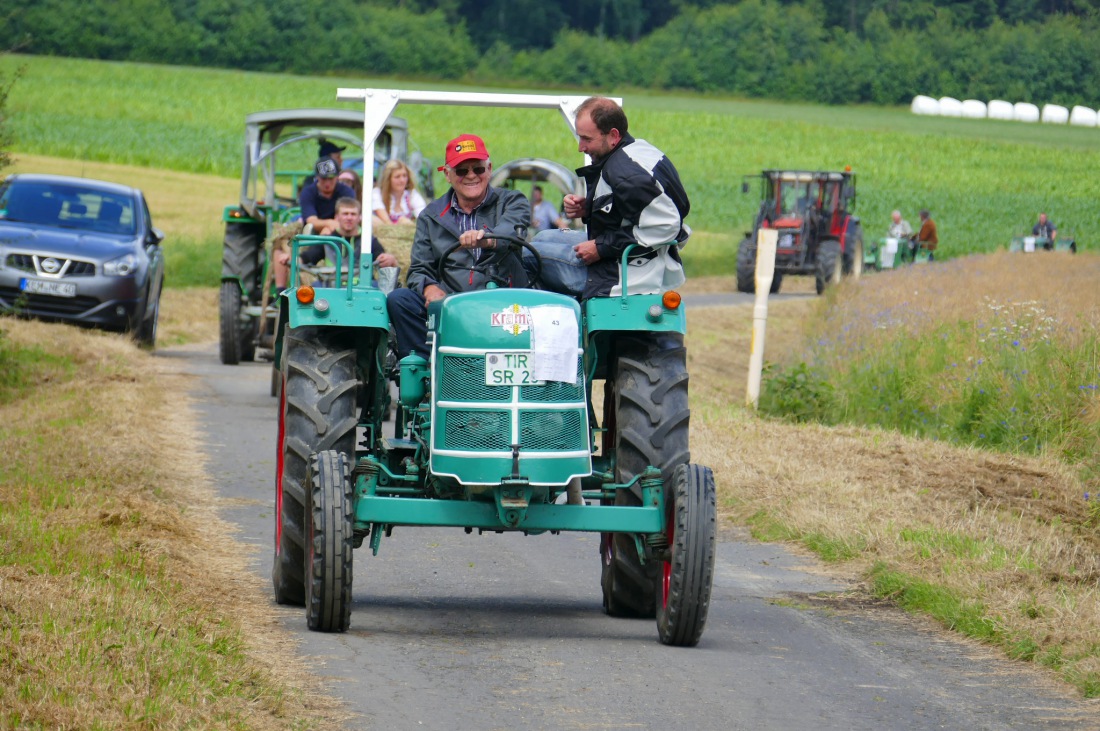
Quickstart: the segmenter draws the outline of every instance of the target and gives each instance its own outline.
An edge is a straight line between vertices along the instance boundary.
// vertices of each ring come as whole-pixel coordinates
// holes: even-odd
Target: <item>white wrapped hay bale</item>
[[[1098,114],[1096,110],[1078,105],[1074,106],[1070,114],[1069,124],[1079,126],[1093,127],[1098,125]]]
[[[1041,120],[1044,123],[1061,124],[1067,124],[1069,117],[1069,110],[1063,106],[1051,104],[1045,104],[1042,109]]]
[[[911,109],[912,113],[922,115],[932,115],[934,116],[939,114],[939,104],[936,99],[922,95],[918,95],[913,98],[911,105]]]
[[[1014,107],[1012,103],[1002,100],[991,100],[987,105],[987,117],[991,119],[1010,120],[1015,120]]]
[[[1017,102],[1014,106],[1014,118],[1016,121],[1033,123],[1039,121],[1040,117],[1039,108],[1034,104],[1023,102]]]
[[[972,99],[968,99],[963,101],[961,105],[962,111],[962,116],[968,118],[985,118],[987,115],[987,105],[983,101]]]
[[[939,99],[939,104],[940,116],[953,117],[959,117],[963,116],[962,111],[962,102],[954,98],[946,96]]]

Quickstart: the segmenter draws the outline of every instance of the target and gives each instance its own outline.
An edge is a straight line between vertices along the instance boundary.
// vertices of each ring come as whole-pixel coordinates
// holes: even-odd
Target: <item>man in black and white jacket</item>
[[[569,193],[563,200],[566,214],[572,218],[580,217],[587,225],[588,239],[574,246],[575,255],[588,267],[583,298],[621,294],[622,276],[619,266],[623,252],[631,243],[640,245],[631,251],[628,275],[628,288],[631,293],[659,292],[682,283],[684,278],[679,251],[691,232],[684,221],[691,206],[675,167],[663,153],[645,140],[636,139],[628,133],[627,118],[621,107],[612,100],[602,97],[590,97],[578,107],[576,118],[579,151],[590,156],[593,163],[576,171],[586,180],[587,194],[584,198]],[[677,242],[671,246],[659,245]]]

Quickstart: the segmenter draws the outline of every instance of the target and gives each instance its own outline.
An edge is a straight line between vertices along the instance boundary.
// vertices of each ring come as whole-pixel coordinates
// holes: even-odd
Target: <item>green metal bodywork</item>
[[[431,360],[409,355],[398,364],[401,375],[396,432],[411,438],[383,438],[381,408],[365,409],[361,427],[367,437],[355,456],[355,522],[357,530],[370,531],[374,550],[385,525],[457,526],[487,530],[555,531],[564,530],[656,534],[664,531],[663,486],[655,469],[627,484],[615,484],[613,457],[595,460],[595,432],[589,420],[590,380],[605,369],[615,337],[632,332],[686,332],[684,309],[665,307],[660,294],[623,295],[579,301],[561,294],[535,289],[491,288],[449,296],[428,306],[428,325],[433,348]],[[317,244],[326,246],[335,272],[333,282],[313,286],[313,301],[299,302],[296,289],[288,289],[279,300],[281,321],[289,328],[324,327],[346,329],[360,349],[361,382],[378,382],[383,379],[380,336],[390,329],[385,294],[371,285],[369,258],[350,279],[341,271],[354,254],[348,242],[336,237],[298,236],[293,240],[291,282],[297,281],[299,249]],[[556,306],[576,324],[576,380],[509,385],[492,383],[488,354],[521,362],[532,354],[532,309]],[[571,483],[583,485],[587,506],[554,504]],[[614,506],[615,491],[634,488],[645,497],[642,506]],[[283,331],[276,338],[276,363],[281,358]]]
[[[1077,249],[1076,241],[1072,234],[1063,234],[1055,239],[1053,246],[1048,238],[1028,235],[1021,235],[1013,237],[1009,246],[1009,252],[1024,252],[1051,251],[1076,253]]]
[[[864,249],[864,268],[878,271],[897,268],[907,264],[916,264],[926,263],[931,260],[930,252],[922,247],[912,247],[908,238],[892,239],[888,237],[883,237],[875,241]]]

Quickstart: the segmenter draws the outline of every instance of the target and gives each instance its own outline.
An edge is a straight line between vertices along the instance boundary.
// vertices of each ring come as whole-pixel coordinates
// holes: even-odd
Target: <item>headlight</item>
[[[127,276],[133,274],[137,267],[138,262],[137,257],[131,253],[105,263],[103,264],[103,274],[113,276]]]

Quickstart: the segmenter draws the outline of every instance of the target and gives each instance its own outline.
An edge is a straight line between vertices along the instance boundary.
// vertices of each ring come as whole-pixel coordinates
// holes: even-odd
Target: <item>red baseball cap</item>
[[[474,159],[479,160],[488,160],[490,156],[482,139],[476,135],[465,134],[457,137],[450,141],[445,148],[445,156],[446,162],[444,166],[440,166],[437,170],[442,171],[447,167],[453,168],[458,164],[466,160]]]

